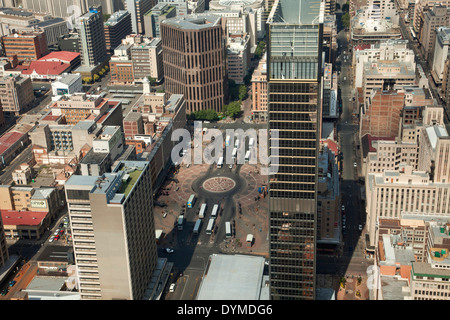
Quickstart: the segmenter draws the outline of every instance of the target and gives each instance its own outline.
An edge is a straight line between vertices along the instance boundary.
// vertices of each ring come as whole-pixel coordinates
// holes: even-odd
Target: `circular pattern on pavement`
[[[236,182],[232,179],[227,177],[214,177],[204,181],[202,185],[203,189],[209,192],[219,193],[228,191],[232,189],[236,186]]]

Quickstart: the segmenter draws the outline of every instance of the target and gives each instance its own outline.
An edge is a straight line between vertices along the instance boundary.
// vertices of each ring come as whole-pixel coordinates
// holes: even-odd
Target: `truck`
[[[179,231],[183,230],[184,219],[184,215],[180,215],[178,218],[178,229]]]

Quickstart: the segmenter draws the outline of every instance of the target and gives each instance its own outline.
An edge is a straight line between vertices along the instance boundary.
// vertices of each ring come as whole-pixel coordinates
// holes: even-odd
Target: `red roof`
[[[1,136],[0,139],[0,155],[4,152],[9,148],[15,143],[21,139],[25,134],[20,132],[14,131],[10,132],[8,132]]]
[[[37,73],[41,75],[59,75],[63,73],[70,68],[70,64],[66,63],[63,63],[59,61],[32,61],[27,69],[23,70],[21,74],[32,74],[34,70]]]
[[[40,225],[46,216],[47,216],[48,212],[26,211],[4,210],[0,210],[0,212],[2,219],[3,225],[20,225],[35,226]]]
[[[69,63],[80,56],[80,53],[67,51],[54,51],[43,57],[38,60],[39,61],[60,61],[65,63]]]

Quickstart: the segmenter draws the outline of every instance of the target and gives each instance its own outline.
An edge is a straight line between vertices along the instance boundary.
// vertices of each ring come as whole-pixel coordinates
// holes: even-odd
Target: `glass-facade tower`
[[[276,0],[267,21],[268,35],[268,124],[270,132],[270,149],[271,163],[277,163],[278,168],[269,180],[270,283],[271,299],[287,300],[292,299],[314,299],[316,278],[317,176],[321,108],[320,95],[321,89],[323,16],[324,4],[319,0]]]

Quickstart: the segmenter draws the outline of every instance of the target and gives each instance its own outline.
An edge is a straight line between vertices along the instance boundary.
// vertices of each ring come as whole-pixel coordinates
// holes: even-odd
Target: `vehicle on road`
[[[362,231],[362,225],[359,225],[358,229],[359,227],[359,231]]]
[[[13,287],[16,283],[16,282],[17,281],[13,280],[9,282],[9,287]]]
[[[2,290],[1,294],[2,296],[6,296],[9,291],[9,289],[8,288],[4,288],[6,289]]]
[[[174,292],[175,290],[175,283],[172,283],[170,286],[169,290],[170,292]]]
[[[55,236],[52,235],[49,239],[49,242],[53,242],[55,237]]]
[[[354,163],[354,167],[357,167],[357,163],[355,161]]]
[[[233,167],[233,165],[231,163],[229,166],[229,169],[232,169]]]
[[[175,251],[173,249],[167,248],[166,247],[166,252],[168,253],[172,253]]]

